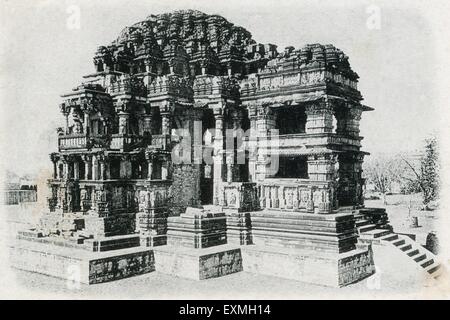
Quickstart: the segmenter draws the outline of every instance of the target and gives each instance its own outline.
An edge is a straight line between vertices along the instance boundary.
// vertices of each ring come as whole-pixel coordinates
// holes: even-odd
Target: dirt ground
[[[402,195],[402,194],[386,195],[386,204],[383,204],[383,200],[365,200],[365,207],[377,207],[386,208],[390,222],[393,227],[395,232],[399,233],[414,234],[417,240],[420,244],[425,245],[426,237],[429,232],[436,231],[439,221],[439,217],[438,210],[426,211],[421,210],[422,204],[421,194]],[[418,217],[418,227],[411,227],[410,221],[410,217]]]

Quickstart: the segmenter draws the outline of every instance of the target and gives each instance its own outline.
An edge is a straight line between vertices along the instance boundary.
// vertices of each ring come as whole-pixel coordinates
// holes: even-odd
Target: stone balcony
[[[84,149],[88,148],[88,139],[87,135],[83,134],[69,134],[67,135],[62,135],[58,137],[58,146],[59,150]]]
[[[123,134],[112,134],[110,141],[103,136],[92,136],[84,134],[66,134],[58,136],[58,142],[59,150],[64,151],[83,149],[88,149],[94,145],[99,145],[107,147],[112,150],[119,150],[126,151],[143,142],[144,137],[139,135]],[[151,145],[159,148],[165,150],[169,147],[170,143],[174,138],[169,135],[153,135],[151,139]]]
[[[112,134],[111,136],[110,149],[115,150],[120,150],[124,151],[133,148],[133,146],[142,142],[143,138],[142,136],[125,134]]]

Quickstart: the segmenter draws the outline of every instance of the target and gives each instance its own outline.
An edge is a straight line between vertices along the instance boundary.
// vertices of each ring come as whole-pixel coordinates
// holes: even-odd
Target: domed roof
[[[117,45],[126,43],[131,41],[141,43],[146,40],[150,42],[157,42],[162,48],[170,43],[176,43],[186,48],[191,45],[211,47],[217,53],[221,48],[231,45],[243,50],[247,45],[255,43],[250,32],[243,27],[237,26],[218,15],[210,15],[194,10],[180,10],[174,12],[148,16],[145,20],[141,21],[123,29],[119,36],[113,44]]]

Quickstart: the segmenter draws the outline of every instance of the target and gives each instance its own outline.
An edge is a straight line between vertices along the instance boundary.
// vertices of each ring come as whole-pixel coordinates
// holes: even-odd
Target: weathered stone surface
[[[83,250],[52,245],[19,240],[12,245],[10,260],[13,267],[23,270],[40,273],[51,276],[87,284],[93,284],[125,278],[154,271],[154,256],[153,251],[146,248],[139,247],[102,252],[90,252]]]
[[[242,247],[243,270],[249,272],[286,278],[303,282],[327,286],[338,287],[344,286],[363,279],[373,274],[375,271],[372,252],[370,247],[363,250],[359,249],[340,254],[326,253],[293,249],[264,247],[256,245]]]
[[[169,245],[178,246],[184,246],[192,248],[205,248],[225,244],[227,243],[226,224],[226,218],[224,212],[214,212],[197,208],[188,207],[184,213],[177,217],[169,217],[168,222],[168,229],[167,236]]]
[[[248,212],[244,212],[226,211],[227,221],[227,242],[231,244],[247,245],[253,243],[252,233],[252,229],[251,214]]]
[[[178,215],[184,212],[187,207],[192,206],[200,205],[200,169],[199,165],[179,164],[181,165],[174,165],[173,176],[173,183],[171,187],[170,210],[172,215]]]
[[[357,241],[357,232],[355,226],[354,218],[351,213],[343,214],[313,215],[296,212],[271,211],[251,212],[251,229],[253,244],[280,247],[305,249],[340,253],[355,249],[355,245]]]
[[[155,265],[157,271],[180,277],[201,280],[223,276],[237,272],[242,271],[242,258],[240,248],[228,245],[220,245],[204,249],[198,249],[169,246],[158,247],[154,249],[155,253]]]

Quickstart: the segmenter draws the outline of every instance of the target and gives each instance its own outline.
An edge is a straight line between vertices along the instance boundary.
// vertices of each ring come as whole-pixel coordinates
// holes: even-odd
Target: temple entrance
[[[213,204],[213,186],[214,188],[213,181],[213,165],[202,164],[201,167],[200,187],[200,191],[201,195],[200,196],[201,204],[204,205]]]

